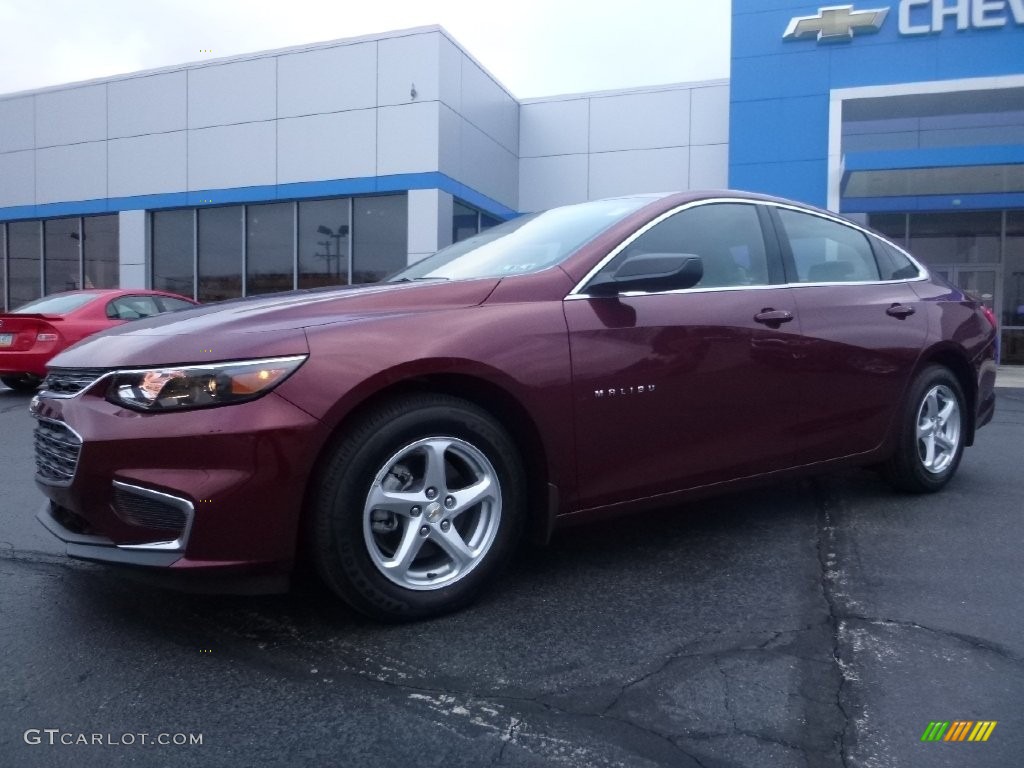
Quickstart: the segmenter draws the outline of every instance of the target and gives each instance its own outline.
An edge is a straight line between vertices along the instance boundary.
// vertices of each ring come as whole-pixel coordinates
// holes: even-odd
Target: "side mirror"
[[[703,260],[695,254],[659,253],[646,253],[629,256],[612,274],[596,278],[585,289],[586,293],[596,296],[609,296],[630,291],[664,291],[690,288],[699,283],[703,276]]]

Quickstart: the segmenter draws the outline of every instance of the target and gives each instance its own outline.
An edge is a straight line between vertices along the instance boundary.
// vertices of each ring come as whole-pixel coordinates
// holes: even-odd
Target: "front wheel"
[[[941,366],[930,366],[921,372],[911,386],[905,410],[901,417],[901,430],[894,455],[883,465],[883,472],[888,480],[899,489],[916,493],[936,492],[945,486],[957,471],[963,452],[967,418],[964,396],[959,382],[950,370]]]
[[[410,620],[446,612],[468,605],[499,572],[512,552],[522,530],[525,513],[525,476],[516,446],[503,427],[488,414],[467,401],[443,395],[418,395],[395,401],[369,413],[333,448],[320,474],[312,508],[312,550],[318,571],[328,585],[360,612],[381,620]]]

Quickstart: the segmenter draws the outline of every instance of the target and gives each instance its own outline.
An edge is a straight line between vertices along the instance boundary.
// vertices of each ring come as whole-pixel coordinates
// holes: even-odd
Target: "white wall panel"
[[[728,145],[723,143],[718,145],[694,146],[690,148],[690,189],[728,189]]]
[[[78,87],[36,95],[36,146],[41,147],[101,140],[106,139],[107,125],[106,84]]]
[[[34,148],[34,97],[29,96],[15,99],[0,100],[0,153]]]
[[[377,89],[379,105],[402,105],[418,102],[427,102],[439,99],[439,32],[431,32],[378,40],[378,72]],[[414,100],[410,95],[413,84],[417,94]]]
[[[110,82],[108,86],[108,137],[113,138],[182,130],[186,129],[187,105],[187,73],[182,71]]]
[[[692,145],[717,144],[729,143],[729,87],[725,85],[708,87],[694,88],[691,93],[691,131],[690,140]]]
[[[581,153],[588,152],[588,136],[589,104],[587,99],[570,99],[562,101],[550,101],[525,104],[520,107],[520,156],[527,157]]]
[[[377,110],[377,175],[434,171],[438,169],[439,152],[439,102],[433,101],[397,106],[382,107]]]
[[[450,244],[452,238],[453,196],[436,188],[423,190],[409,190],[408,195],[408,251],[410,264]]]
[[[36,203],[46,203],[97,199],[107,197],[107,147],[104,141],[46,148],[36,150]]]
[[[463,163],[462,136],[462,124],[465,122],[462,117],[442,103],[439,109],[439,159],[438,170],[456,179],[461,179]]]
[[[687,188],[689,180],[689,149],[685,147],[601,153],[592,155],[590,159],[590,177],[589,192],[591,200],[626,194],[682,190]]]
[[[278,183],[283,183],[374,176],[376,171],[376,110],[368,109],[279,120],[277,134]]]
[[[220,65],[196,68],[188,70],[188,127],[193,128],[267,120],[275,118],[275,80],[276,58],[266,57]]]
[[[111,140],[108,145],[109,161],[109,195],[117,197],[184,191],[187,186],[186,172],[187,164],[186,131],[154,134]]]
[[[518,201],[518,157],[467,121],[463,120],[461,130],[462,158],[461,181],[480,192],[511,208],[516,208]]]
[[[288,117],[376,107],[377,69],[377,42],[367,42],[280,56],[278,60],[278,117]]]
[[[690,98],[689,89],[671,90],[617,95],[591,98],[590,151],[594,152],[686,146],[689,142]]]
[[[35,181],[34,150],[27,150],[0,154],[0,206],[10,206],[31,205],[35,204]]]
[[[588,159],[586,155],[566,155],[538,158],[525,158],[520,161],[520,179],[519,210],[526,212],[537,211],[560,205],[579,202],[587,200],[588,173],[587,169]]]
[[[147,287],[147,269],[148,219],[147,212],[143,210],[120,211],[118,219],[119,229],[119,285],[123,288],[136,288]]]
[[[462,70],[462,101],[461,114],[477,127],[510,151],[518,153],[518,137],[519,123],[518,105],[512,97],[507,93],[485,72],[472,60],[464,56]]]
[[[461,50],[444,35],[439,35],[439,99],[454,111],[460,112],[462,107],[462,68],[465,55]]]
[[[266,185],[275,183],[275,123],[267,122],[208,128],[189,132],[188,174],[190,190]]]

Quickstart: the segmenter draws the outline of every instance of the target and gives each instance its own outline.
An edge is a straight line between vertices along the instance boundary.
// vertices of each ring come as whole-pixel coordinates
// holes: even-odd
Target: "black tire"
[[[891,457],[881,465],[883,476],[898,489],[913,493],[932,493],[940,490],[951,480],[957,470],[963,454],[965,437],[968,424],[967,402],[957,377],[947,367],[932,365],[921,371],[910,387],[903,412],[899,416],[899,432],[896,449]],[[933,446],[931,469],[928,465],[927,438],[919,438],[918,431],[919,423],[925,423],[925,400],[933,393],[937,394],[935,402],[944,406],[954,400],[957,418],[954,440],[948,424],[941,432],[943,441],[953,443],[954,447]],[[938,460],[941,451],[943,460]]]
[[[366,414],[331,447],[317,476],[310,510],[309,549],[318,573],[330,588],[358,611],[380,621],[402,621],[420,619],[460,609],[472,602],[503,569],[521,537],[526,515],[526,481],[521,458],[512,438],[494,418],[470,402],[446,395],[424,394],[401,397]],[[430,524],[430,531],[405,570],[411,575],[415,564],[427,561],[425,579],[436,576],[430,557],[443,559],[449,555],[437,544],[447,513],[437,502],[447,499],[452,463],[461,461],[458,450],[468,451],[469,456],[483,457],[479,465],[493,470],[499,484],[491,492],[493,499],[455,512],[444,530],[454,533],[464,516],[474,531],[488,530],[479,547],[480,553],[459,575],[453,557],[447,577],[455,580],[436,586],[404,586],[411,577],[395,582],[378,563],[383,549],[376,543],[392,536],[402,541],[410,525],[420,533]],[[441,448],[445,470],[445,494],[416,512],[397,514],[371,511],[369,492],[402,481],[417,493],[428,494],[427,447],[401,453],[425,440],[443,446],[453,438],[452,448]],[[397,533],[380,533],[375,525],[386,527],[397,524]],[[422,478],[414,478],[417,457],[422,457]],[[409,457],[410,471],[401,460],[392,462],[398,456]],[[396,560],[399,547],[397,543],[389,556]],[[457,479],[450,494],[459,494]],[[376,515],[390,516],[388,520],[377,520]],[[385,474],[388,465],[397,470]]]
[[[6,376],[0,377],[0,381],[10,389],[21,392],[30,392],[36,389],[42,380],[31,374],[20,374],[22,375]]]

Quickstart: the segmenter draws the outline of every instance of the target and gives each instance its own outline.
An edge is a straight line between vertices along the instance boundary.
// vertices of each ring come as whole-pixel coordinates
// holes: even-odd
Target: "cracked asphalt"
[[[0,389],[0,766],[204,766],[328,764],[342,766],[627,766],[780,767],[1017,766],[1024,751],[1024,607],[1021,509],[1024,496],[1024,389],[1001,389],[995,422],[980,432],[955,481],[937,497],[896,495],[872,472],[859,470],[561,532],[550,547],[524,551],[495,590],[470,611],[420,624],[382,627],[360,619],[313,585],[274,597],[195,596],[163,591],[101,567],[71,562],[33,519],[41,498],[33,487],[28,397]],[[987,743],[922,743],[919,738],[931,720],[997,720]],[[202,745],[126,745],[124,734],[202,734]],[[28,729],[59,729],[54,745],[25,743]],[[96,734],[115,745],[58,743]]]

